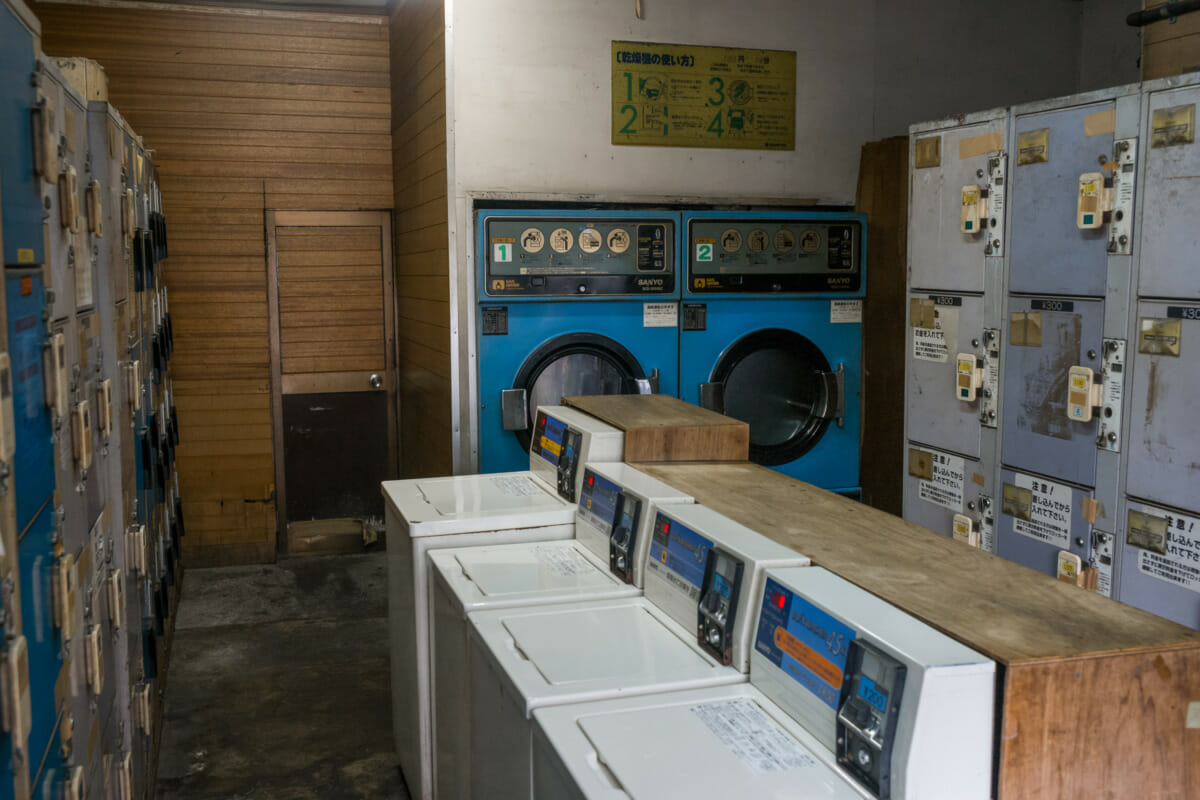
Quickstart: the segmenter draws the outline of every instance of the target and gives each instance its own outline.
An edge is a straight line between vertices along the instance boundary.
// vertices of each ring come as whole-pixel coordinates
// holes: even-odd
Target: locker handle
[[[501,390],[501,404],[502,424],[503,430],[516,431],[528,429],[528,400],[526,390],[513,388]]]
[[[958,353],[956,357],[956,370],[955,395],[958,400],[969,403],[975,402],[978,396],[978,389],[983,386],[984,371],[981,359],[972,353]]]
[[[128,241],[132,241],[134,236],[135,229],[134,220],[134,190],[131,188],[125,190],[123,196],[122,209],[122,228],[123,234]]]
[[[53,183],[59,179],[57,152],[57,144],[54,134],[54,112],[45,99],[41,99],[36,107],[32,108],[31,117],[35,172],[44,182]]]
[[[1070,420],[1083,423],[1092,422],[1093,411],[1103,405],[1103,384],[1097,380],[1097,374],[1091,368],[1083,366],[1072,366],[1069,370],[1067,414]]]
[[[1077,211],[1077,227],[1081,230],[1093,230],[1101,228],[1105,223],[1109,222],[1114,203],[1113,179],[1100,172],[1091,172],[1080,175],[1078,182]]]
[[[963,186],[961,191],[960,228],[961,233],[973,237],[983,233],[988,215],[988,190],[973,184]]]
[[[59,175],[58,182],[61,225],[72,233],[78,233],[80,229],[79,212],[78,175],[74,166],[69,166],[63,174]]]
[[[99,238],[103,238],[102,210],[102,191],[99,181],[94,180],[89,183],[86,193],[87,197],[86,207],[89,233]]]

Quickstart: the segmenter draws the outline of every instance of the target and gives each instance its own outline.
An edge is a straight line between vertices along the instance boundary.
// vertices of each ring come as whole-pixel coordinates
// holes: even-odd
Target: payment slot
[[[1130,125],[1136,113],[1137,94],[1082,104],[1068,100],[1066,107],[1045,108],[1043,103],[1015,112],[1016,145],[1011,180],[1011,207],[1008,290],[1017,293],[1104,297],[1106,291],[1109,254],[1130,254],[1132,246],[1133,197],[1136,180],[1137,139],[1116,139],[1117,114],[1128,115]]]
[[[990,552],[995,552],[996,493],[993,486],[992,472],[979,461],[910,442],[905,452],[906,464],[903,488],[904,518],[936,532]]]
[[[1100,589],[1098,571],[1091,566],[1093,554],[1093,527],[1098,511],[1093,489],[1071,485],[1042,476],[1003,469],[1001,473],[1001,500],[997,525],[998,555],[1051,576],[1069,575],[1073,583],[1095,589]],[[1112,578],[1110,574],[1104,583],[1110,588]]]
[[[1095,416],[1072,415],[1072,375],[1080,375],[1080,367],[1096,371],[1101,369],[1105,343],[1102,336],[1103,308],[1102,301],[1014,297],[1009,297],[1008,336],[1004,344],[1003,369],[1004,394],[1001,457],[1003,464],[1083,486],[1094,486],[1099,425]]]
[[[1145,181],[1141,207],[1139,242],[1141,246],[1137,293],[1143,297],[1175,298],[1192,301],[1200,300],[1200,282],[1195,271],[1193,254],[1200,248],[1200,226],[1195,225],[1200,212],[1200,146],[1196,138],[1196,108],[1200,98],[1200,87],[1192,80],[1190,85],[1169,89],[1169,82],[1161,81],[1148,93],[1144,135],[1148,140],[1144,154]]]
[[[1116,543],[1122,554],[1119,600],[1200,631],[1200,512],[1179,510],[1128,498],[1119,517],[1119,528]]]
[[[838,763],[878,797],[890,797],[892,780],[891,765],[901,702],[907,669],[900,661],[867,642],[855,640],[850,642],[837,717]]]
[[[1196,416],[1195,377],[1200,374],[1200,302],[1189,305],[1182,301],[1141,301],[1137,305],[1131,387],[1129,401],[1130,420],[1142,429],[1135,430],[1126,444],[1128,460],[1127,492],[1130,497],[1175,508],[1200,511],[1195,465],[1200,463],[1200,417]]]
[[[985,288],[985,258],[1003,256],[1008,167],[1005,141],[1006,111],[998,110],[975,115],[965,124],[942,122],[913,126],[910,135],[911,176],[909,242],[910,285],[914,288],[951,292],[983,292]]]
[[[982,428],[995,428],[998,423],[1001,332],[984,324],[985,298],[970,295],[914,294],[909,299],[909,335],[906,401],[907,436],[911,440],[978,459],[981,454]]]

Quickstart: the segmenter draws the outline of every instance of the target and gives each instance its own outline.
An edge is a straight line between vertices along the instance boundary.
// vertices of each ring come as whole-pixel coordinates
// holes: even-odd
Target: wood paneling
[[[749,457],[749,424],[666,395],[658,394],[629,394],[625,395],[595,395],[562,397],[562,404],[576,408],[624,432],[624,460],[628,462],[641,461],[747,461]]]
[[[998,693],[1000,730],[999,800],[1058,800],[1062,798],[1152,798],[1178,800],[1195,797],[1200,761],[1200,729],[1185,727],[1188,704],[1200,701],[1200,632],[1062,582],[898,518],[752,464],[695,464],[637,463],[637,469],[695,497],[697,501],[810,557],[815,565],[822,566],[997,661],[1003,691]]]
[[[177,341],[172,364],[180,422],[179,472],[187,530],[184,546],[190,564],[234,563],[272,557],[275,537],[264,221],[265,209],[376,210],[393,208],[388,20],[384,18],[241,13],[37,4],[34,9],[43,22],[43,49],[51,55],[92,57],[106,68],[110,99],[155,152],[172,246],[166,277]],[[363,280],[352,268],[364,265],[363,252],[380,250],[375,244],[295,264],[289,299],[298,308],[313,308],[312,325],[345,322],[332,338],[349,345],[358,331],[379,342],[379,316],[349,319],[311,293],[328,268],[344,269],[347,281]],[[311,347],[319,341],[298,328],[289,332],[289,343],[305,352],[296,358],[318,359]]]
[[[1141,29],[1142,45],[1141,67],[1143,81],[1200,70],[1200,11],[1179,17],[1174,24],[1164,21],[1156,22]],[[1165,4],[1156,0],[1143,1],[1143,8],[1155,8]]]
[[[864,503],[899,516],[902,505],[902,460],[904,429],[905,332],[903,315],[895,312],[905,304],[907,255],[908,137],[895,137],[863,146],[857,197],[857,210],[868,214],[867,287],[863,318],[863,359],[861,483]]]
[[[399,383],[401,399],[401,471],[405,477],[451,474],[452,470],[451,352],[446,151],[445,44],[445,9],[442,0],[397,0],[390,18],[392,131],[396,221],[396,253]]]

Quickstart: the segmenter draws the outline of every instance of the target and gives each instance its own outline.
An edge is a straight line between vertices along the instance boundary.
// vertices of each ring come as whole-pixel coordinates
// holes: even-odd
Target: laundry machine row
[[[478,464],[482,473],[518,469],[528,447],[534,409],[569,395],[662,392],[749,422],[752,460],[824,487],[852,494],[858,492],[861,394],[862,299],[865,293],[865,217],[835,212],[516,209],[496,208],[476,212],[476,333]]]
[[[909,332],[906,402],[905,517],[1027,566],[1200,628],[1200,551],[1187,533],[1196,509],[1187,464],[1200,459],[1200,431],[1180,403],[1198,373],[1180,346],[1200,292],[1184,262],[1196,239],[1189,165],[1195,159],[1194,114],[1199,77],[1187,76],[1018,106],[911,128]]]

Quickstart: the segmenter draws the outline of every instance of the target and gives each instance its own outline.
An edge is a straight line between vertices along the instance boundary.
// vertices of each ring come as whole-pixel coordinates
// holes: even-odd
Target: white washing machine
[[[430,551],[432,599],[430,636],[433,693],[434,793],[439,800],[470,799],[470,680],[463,667],[469,660],[468,612],[576,601],[609,599],[641,595],[641,563],[635,573],[632,561],[645,558],[657,507],[693,502],[693,498],[622,463],[587,465],[577,511],[575,539]]]
[[[738,796],[758,800],[858,800],[889,797],[898,800],[985,800],[991,796],[994,717],[995,663],[829,572],[813,567],[769,571],[760,597],[758,625],[748,684],[535,709],[534,714],[533,781],[536,800],[724,800]]]
[[[471,688],[470,741],[472,797],[514,800],[531,797],[531,713],[545,706],[745,682],[755,602],[766,567],[808,565],[808,559],[699,504],[660,507],[655,515],[647,561],[644,597],[472,612],[469,657]]]
[[[427,552],[433,549],[571,538],[574,534],[575,508],[586,461],[619,462],[623,457],[624,433],[581,412],[560,406],[539,407],[530,448],[530,471],[523,472],[390,481],[381,484],[386,506],[393,726],[395,745],[403,774],[413,796],[427,800],[433,797],[428,575]]]

